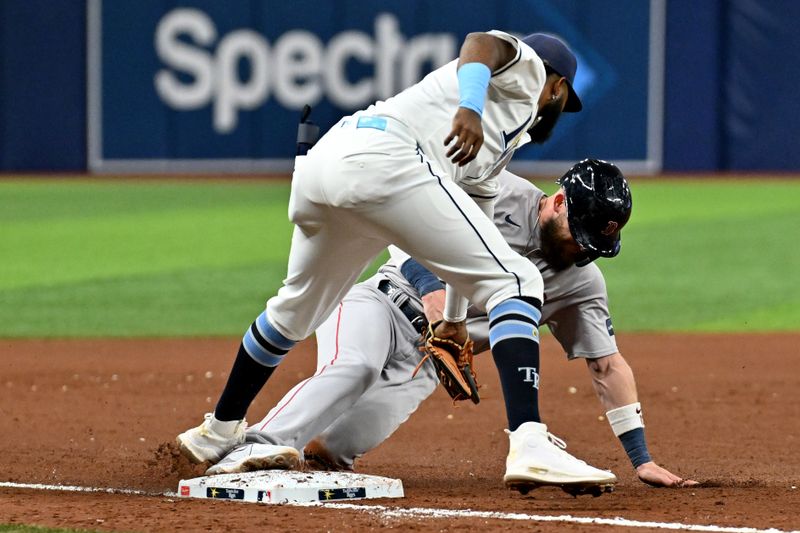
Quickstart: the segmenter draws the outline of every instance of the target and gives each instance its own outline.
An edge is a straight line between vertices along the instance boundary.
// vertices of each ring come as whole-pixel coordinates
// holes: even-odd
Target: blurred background
[[[795,93],[800,77],[800,35],[794,26],[800,18],[800,3],[790,0],[501,0],[486,2],[439,0],[218,1],[1,0],[0,5],[0,167],[1,171],[118,172],[289,172],[297,121],[304,103],[316,107],[312,118],[324,128],[350,112],[390,96],[455,56],[466,32],[497,28],[524,35],[536,31],[554,32],[569,41],[579,58],[577,87],[585,103],[585,112],[564,118],[552,143],[520,152],[513,168],[525,172],[547,172],[589,155],[616,161],[635,172],[794,170],[800,168],[800,102]]]
[[[800,234],[800,99],[796,94],[800,76],[800,2],[793,0],[379,0],[236,0],[0,0],[0,258],[0,336],[44,336],[239,335],[279,285],[285,270],[291,228],[285,213],[298,119],[305,104],[313,105],[312,119],[324,129],[348,113],[392,95],[455,57],[466,33],[497,28],[522,35],[542,31],[562,35],[580,58],[576,87],[584,103],[584,112],[564,117],[548,144],[521,149],[509,168],[535,180],[547,192],[554,190],[553,178],[585,156],[612,160],[632,178],[635,209],[618,259],[599,262],[607,277],[617,330],[748,331],[800,329],[800,253],[794,242]]]

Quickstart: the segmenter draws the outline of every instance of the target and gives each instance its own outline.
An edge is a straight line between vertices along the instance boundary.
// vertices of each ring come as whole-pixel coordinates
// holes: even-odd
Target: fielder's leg
[[[290,255],[288,275],[277,295],[267,302],[266,311],[261,314],[246,332],[230,377],[216,410],[219,420],[233,420],[243,418],[249,405],[296,341],[306,337],[328,316],[361,273],[386,244],[382,242],[351,236],[346,223],[338,222],[321,227],[310,237],[299,227],[295,229]],[[291,332],[283,333],[281,323],[289,323],[294,326]]]
[[[244,441],[244,417],[250,404],[294,344],[309,335],[331,312],[361,273],[387,244],[370,234],[368,226],[351,213],[336,210],[312,200],[315,182],[307,171],[300,171],[300,167],[308,167],[305,160],[295,173],[289,212],[295,226],[289,260],[287,277],[277,295],[267,302],[266,311],[259,315],[245,333],[227,382],[213,414],[200,425],[179,435],[177,441],[182,452],[193,462],[216,461]],[[294,463],[293,459],[287,457],[287,464]]]

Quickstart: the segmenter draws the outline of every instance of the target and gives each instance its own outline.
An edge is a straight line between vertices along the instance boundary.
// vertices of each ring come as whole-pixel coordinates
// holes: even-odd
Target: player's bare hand
[[[466,324],[466,320],[454,323],[448,322],[443,320],[435,329],[434,334],[438,337],[446,339],[450,339],[462,346],[468,339],[468,334]]]
[[[483,143],[484,138],[480,115],[470,109],[459,107],[452,121],[452,129],[450,133],[444,141],[444,145],[450,147],[446,155],[455,164],[463,166],[474,160]]]
[[[695,486],[699,484],[697,481],[681,478],[675,475],[651,461],[641,465],[636,469],[639,479],[646,484],[657,487],[682,488]]]
[[[421,297],[424,313],[426,318],[429,323],[435,322],[443,318],[443,311],[445,304],[445,289],[440,289],[428,293]]]

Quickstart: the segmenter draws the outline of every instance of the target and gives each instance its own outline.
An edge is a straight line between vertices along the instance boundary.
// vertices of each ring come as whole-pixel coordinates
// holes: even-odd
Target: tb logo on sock
[[[522,381],[533,383],[533,388],[539,390],[539,375],[537,371],[536,367],[518,367],[518,371],[525,371],[525,377]]]

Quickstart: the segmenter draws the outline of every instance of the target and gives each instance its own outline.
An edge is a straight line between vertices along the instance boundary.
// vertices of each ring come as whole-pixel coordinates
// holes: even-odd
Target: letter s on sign
[[[194,47],[177,39],[180,35],[185,34],[191,37],[200,46],[212,45],[218,33],[212,21],[204,12],[194,9],[182,8],[173,10],[161,19],[156,30],[155,41],[156,50],[159,57],[166,65],[189,75],[194,79],[191,83],[182,83],[171,70],[163,69],[155,75],[155,87],[160,97],[175,109],[189,110],[203,107],[211,100],[213,92],[213,60],[210,54],[198,46]]]

